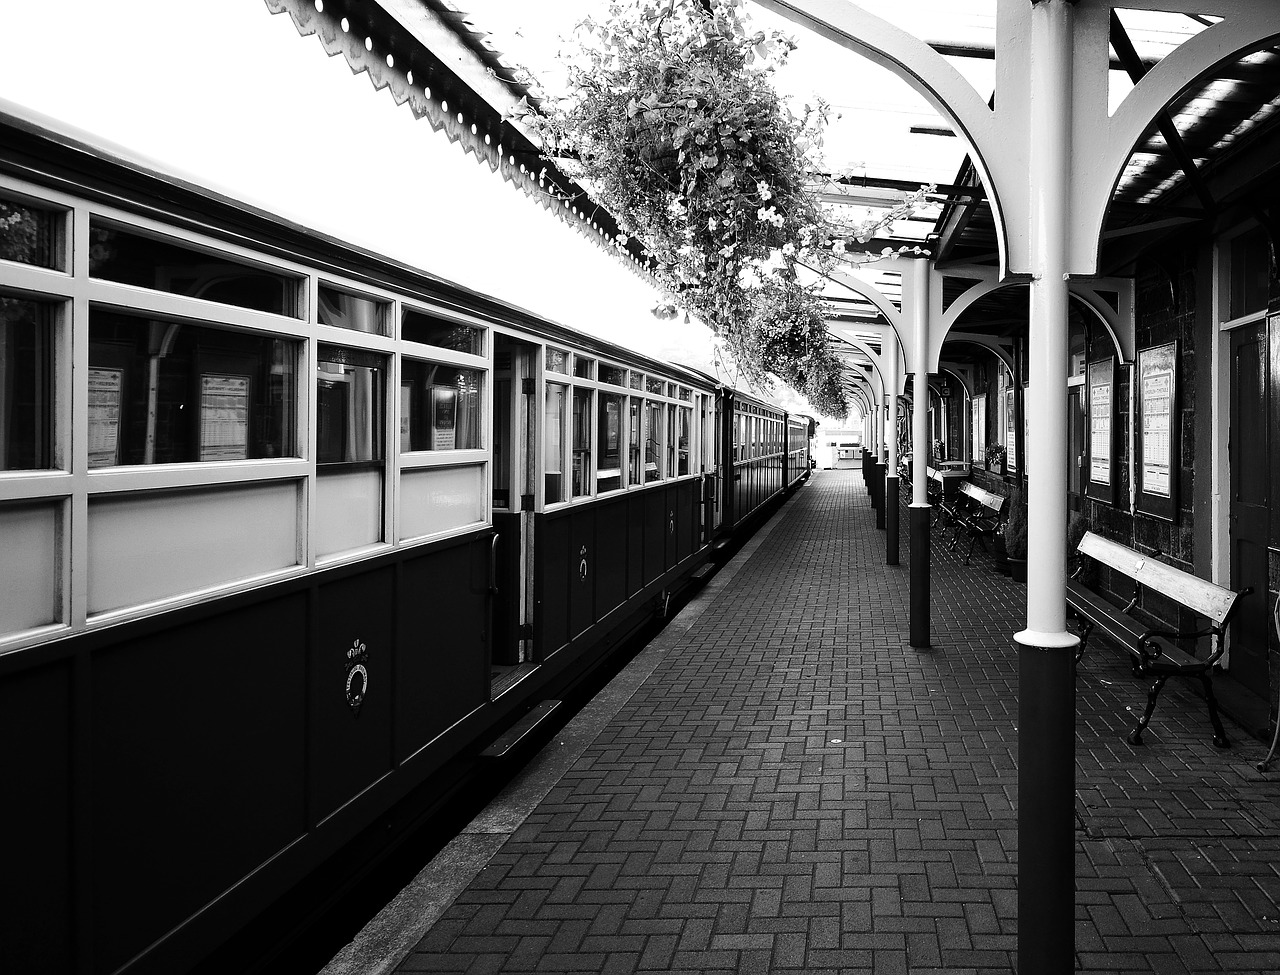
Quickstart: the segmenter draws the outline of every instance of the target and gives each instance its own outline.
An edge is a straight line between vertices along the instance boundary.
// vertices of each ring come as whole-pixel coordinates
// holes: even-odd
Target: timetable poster
[[[1174,389],[1175,369],[1174,344],[1143,350],[1140,357],[1141,432],[1142,436],[1141,477],[1142,490],[1146,493],[1163,497],[1172,497]]]
[[[1112,412],[1114,375],[1114,358],[1088,364],[1088,373],[1090,416],[1089,448],[1090,464],[1090,482],[1109,486],[1111,479]]]
[[[1006,459],[1005,464],[1007,470],[1016,470],[1016,449],[1017,441],[1014,390],[1011,386],[1005,392]]]
[[[412,429],[411,414],[413,394],[413,383],[402,383],[401,387],[400,408],[400,452],[408,452],[412,450]]]
[[[119,464],[118,450],[122,405],[123,370],[116,368],[92,368],[88,369],[88,405],[89,409],[88,436],[88,464],[91,469]]]
[[[974,460],[985,459],[986,443],[985,432],[986,412],[986,394],[974,396],[971,402],[972,418],[971,424],[972,436],[972,456]]]
[[[450,388],[440,387],[432,387],[432,438],[431,450],[450,450],[455,448],[456,440],[456,391]]]
[[[201,376],[200,434],[200,457],[201,461],[248,459],[249,403],[250,377],[212,373]]]

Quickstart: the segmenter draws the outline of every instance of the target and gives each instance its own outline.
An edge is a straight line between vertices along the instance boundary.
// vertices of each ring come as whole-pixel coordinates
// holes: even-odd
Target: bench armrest
[[[1216,650],[1212,652],[1205,662],[1211,664],[1224,653],[1225,645],[1221,639],[1221,632],[1217,629],[1212,627],[1194,631],[1174,631],[1152,628],[1147,630],[1139,637],[1138,646],[1139,653],[1147,663],[1152,662],[1160,656],[1160,650],[1153,645],[1153,638],[1160,637],[1171,640],[1184,639],[1198,639],[1204,637],[1215,636],[1219,637]],[[1148,648],[1152,649],[1155,653],[1149,652]]]

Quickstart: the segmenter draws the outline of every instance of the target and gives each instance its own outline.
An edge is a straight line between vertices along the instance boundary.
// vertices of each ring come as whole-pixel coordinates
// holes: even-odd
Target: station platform
[[[1016,631],[1021,629],[1025,591],[978,553],[970,567],[934,540],[930,650],[911,649],[907,625],[909,555],[904,537],[901,566],[885,566],[884,543],[857,470],[821,470],[813,476],[710,584],[325,971],[342,972],[712,972],[1009,973],[1016,958]],[[1227,721],[1232,749],[1213,748],[1203,702],[1174,682],[1167,687],[1141,747],[1124,741],[1146,694],[1121,654],[1092,646],[1077,673],[1077,968],[1097,972],[1280,972],[1280,771],[1257,772],[1267,748]]]

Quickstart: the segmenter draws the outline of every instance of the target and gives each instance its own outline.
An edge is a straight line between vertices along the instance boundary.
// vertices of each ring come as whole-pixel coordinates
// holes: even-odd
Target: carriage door
[[[536,460],[536,346],[502,335],[495,335],[493,520],[496,534],[494,542],[494,592],[492,598],[494,633],[490,671],[491,693],[496,696],[509,687],[532,666],[532,615],[534,471]]]
[[[1230,522],[1231,589],[1253,586],[1253,592],[1242,600],[1230,627],[1230,674],[1245,687],[1261,697],[1268,697],[1267,655],[1269,616],[1267,603],[1269,510],[1268,491],[1270,445],[1268,424],[1266,334],[1265,321],[1235,329],[1231,334],[1231,394],[1230,439],[1231,485]]]

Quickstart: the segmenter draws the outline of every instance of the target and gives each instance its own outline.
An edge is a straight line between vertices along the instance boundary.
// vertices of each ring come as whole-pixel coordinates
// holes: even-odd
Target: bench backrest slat
[[[1230,612],[1237,598],[1236,593],[1164,563],[1153,557],[1143,555],[1119,543],[1107,539],[1087,531],[1079,544],[1078,551],[1127,576],[1145,587],[1162,593],[1202,615],[1219,627]]]
[[[998,513],[1002,510],[1006,500],[1005,498],[988,491],[968,481],[960,483],[960,492],[968,496],[974,501]]]

